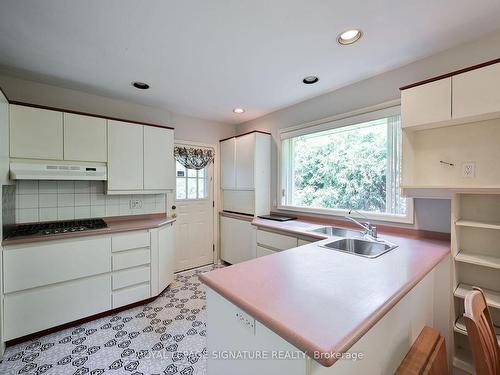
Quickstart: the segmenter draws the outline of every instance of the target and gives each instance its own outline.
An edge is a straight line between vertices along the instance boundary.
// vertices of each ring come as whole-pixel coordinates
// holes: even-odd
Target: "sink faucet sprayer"
[[[363,223],[351,217],[346,215],[344,217],[364,229],[364,234],[369,236],[375,239],[377,239],[377,228],[376,226],[371,224],[367,221]],[[350,209],[347,215],[351,215],[352,212],[355,212],[365,219],[367,219],[365,215],[364,215],[360,212],[356,210]]]

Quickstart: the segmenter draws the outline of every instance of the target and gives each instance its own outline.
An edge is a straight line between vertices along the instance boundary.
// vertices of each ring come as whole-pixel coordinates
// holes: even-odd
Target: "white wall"
[[[174,127],[175,138],[185,140],[209,143],[216,143],[220,139],[233,135],[235,131],[235,126],[208,121],[175,113],[166,109],[142,105],[92,94],[84,92],[12,77],[0,74],[0,86],[10,100],[20,101],[103,115],[131,120],[147,122]]]
[[[254,120],[237,125],[237,133],[242,133],[252,130],[259,130],[270,131],[273,135],[274,142],[272,157],[272,201],[276,201],[277,167],[276,142],[278,142],[280,129],[317,120],[400,98],[399,87],[404,85],[462,68],[500,57],[500,31],[474,42],[467,43],[402,67],[373,77],[277,111]],[[438,201],[423,199],[415,199],[415,210],[416,214],[415,227],[423,229],[450,232],[450,201]]]

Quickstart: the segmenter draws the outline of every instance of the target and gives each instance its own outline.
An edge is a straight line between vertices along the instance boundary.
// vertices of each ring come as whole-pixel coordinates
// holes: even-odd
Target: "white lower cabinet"
[[[207,363],[207,375],[252,375],[259,374],[266,375],[270,374],[307,375],[310,359],[304,355],[300,358],[294,359],[273,358],[272,353],[292,354],[301,355],[301,351],[286,341],[211,289],[207,287],[207,347],[209,355]],[[248,354],[248,359],[237,358],[231,359],[223,356],[234,354]],[[260,354],[267,355],[266,359],[258,359],[254,356]]]
[[[150,281],[150,276],[151,272],[150,265],[144,265],[146,266],[141,266],[127,269],[115,272],[113,272],[112,277],[112,286],[113,290],[119,289],[143,283],[146,283]]]
[[[270,255],[275,253],[281,251],[297,247],[298,245],[298,241],[297,237],[269,231],[258,228],[256,235],[256,257],[260,257]]]
[[[257,229],[257,243],[271,249],[280,250],[285,250],[297,247],[298,243],[297,237],[277,233],[261,229]]]
[[[6,247],[3,252],[4,268],[4,293],[8,293],[86,277],[111,271],[111,237],[86,237],[67,240],[53,241]]]
[[[256,250],[256,258],[261,257],[273,254],[277,252],[278,251],[273,250],[257,245]]]
[[[174,238],[175,234],[173,225],[170,224],[163,227],[158,230],[158,292],[162,291],[166,288],[173,282],[174,278],[175,253]]]
[[[42,287],[4,295],[4,339],[9,340],[99,313],[111,309],[111,274],[106,274]]]
[[[255,258],[255,230],[250,221],[231,217],[221,216],[220,218],[221,244],[221,259],[231,264],[234,264],[242,262]]]
[[[147,284],[143,284],[121,289],[117,291],[113,291],[112,298],[112,307],[115,308],[121,307],[132,303],[147,299],[150,297],[150,285],[148,282]]]
[[[4,247],[2,254],[4,281],[3,293],[4,309],[3,320],[0,324],[4,329],[2,340],[10,340],[103,312],[147,299],[160,293],[173,281],[174,253],[172,223],[159,228],[92,237],[85,237]]]

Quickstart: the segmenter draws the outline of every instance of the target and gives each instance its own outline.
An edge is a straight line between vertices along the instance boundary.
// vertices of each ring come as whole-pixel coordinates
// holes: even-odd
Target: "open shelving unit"
[[[453,359],[453,366],[465,373],[475,374],[475,372],[469,347],[467,333],[463,318],[464,308],[464,299],[474,286],[481,288],[485,294],[500,344],[500,193],[481,193],[464,192],[452,194],[452,227],[453,283],[453,313],[455,319],[452,323],[453,337],[452,351]]]

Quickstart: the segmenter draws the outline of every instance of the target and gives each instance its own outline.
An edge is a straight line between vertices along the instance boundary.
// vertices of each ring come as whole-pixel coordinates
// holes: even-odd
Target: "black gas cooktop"
[[[103,219],[86,219],[84,220],[76,220],[28,224],[23,224],[16,226],[7,234],[7,238],[35,235],[50,235],[77,232],[106,228],[107,226]]]

